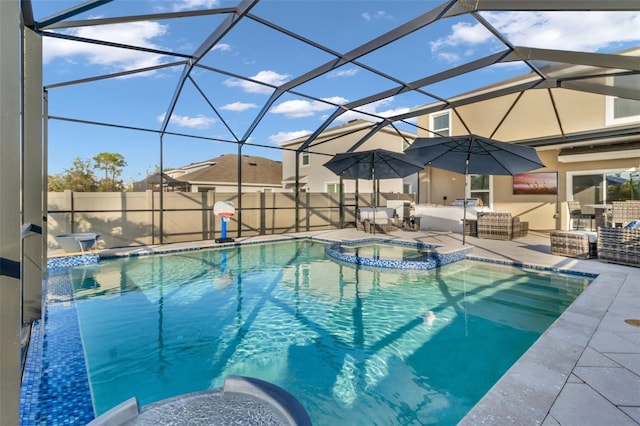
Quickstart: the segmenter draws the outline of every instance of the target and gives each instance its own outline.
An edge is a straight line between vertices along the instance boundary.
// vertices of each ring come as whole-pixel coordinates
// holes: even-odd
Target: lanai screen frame
[[[240,0],[235,7],[224,7],[201,10],[94,19],[72,20],[77,15],[95,9],[114,0],[92,0],[44,19],[40,22],[34,21],[26,25],[44,37],[56,37],[83,42],[114,46],[175,57],[176,62],[44,86],[45,92],[61,87],[156,70],[172,66],[182,67],[182,74],[177,84],[161,125],[156,129],[136,129],[159,134],[159,169],[164,170],[163,142],[165,135],[196,137],[188,134],[179,134],[166,130],[186,82],[190,81],[196,86],[216,115],[236,140],[208,139],[219,142],[236,143],[239,159],[244,146],[275,102],[285,94],[292,94],[312,101],[331,103],[297,90],[302,84],[332,72],[346,63],[357,64],[382,77],[395,82],[398,86],[341,105],[333,104],[334,110],[329,116],[296,150],[295,187],[296,207],[299,203],[300,185],[299,154],[312,146],[317,137],[345,112],[357,110],[365,105],[410,91],[420,92],[437,101],[402,114],[384,117],[374,114],[368,114],[375,124],[365,136],[347,151],[353,151],[383,127],[390,126],[397,130],[396,123],[414,126],[409,120],[429,113],[450,109],[460,120],[465,128],[471,133],[457,108],[462,106],[499,96],[523,92],[527,90],[561,88],[640,100],[640,91],[618,90],[614,87],[581,81],[581,76],[573,71],[565,77],[551,76],[535,64],[536,60],[586,66],[584,76],[595,78],[594,67],[602,69],[602,75],[623,75],[640,72],[636,59],[628,56],[518,47],[479,14],[484,11],[537,11],[541,9],[541,1],[508,0],[476,1],[447,0],[436,7],[380,36],[346,52],[338,52],[254,14],[252,10],[261,0]],[[504,46],[503,50],[440,73],[412,81],[403,81],[384,72],[358,62],[360,58],[441,20],[461,15],[469,15],[495,36]],[[221,69],[216,69],[199,63],[217,44],[243,20],[252,20],[332,55],[333,59],[278,86],[261,82]],[[189,53],[171,52],[98,40],[90,40],[53,31],[63,29],[164,19],[175,19],[208,14],[218,14],[227,16],[196,49]],[[269,87],[274,91],[242,135],[236,135],[192,77],[192,72],[197,69],[220,73],[230,77]],[[446,99],[425,91],[424,87],[493,65],[521,61],[531,70],[531,78],[527,81],[504,85],[480,93],[458,94]],[[640,9],[633,1],[576,1],[563,1],[544,2],[546,11],[631,11]],[[242,169],[238,161],[237,197],[238,201],[238,221],[242,224]],[[159,210],[159,240],[163,244],[163,197],[160,193]],[[560,131],[564,136],[561,118],[553,103],[554,112]],[[299,210],[296,208],[296,231],[299,231]],[[24,0],[23,9],[31,7],[31,0]],[[74,120],[68,117],[48,117],[48,119]],[[92,124],[119,127],[114,123],[99,123]],[[243,233],[239,226],[238,235]],[[268,148],[274,147],[252,144]]]
[[[570,0],[541,1],[523,0],[448,0],[422,15],[348,52],[337,53],[251,14],[251,10],[260,0],[242,0],[234,7],[196,11],[78,21],[70,20],[83,12],[95,9],[113,0],[91,0],[38,22],[33,17],[31,0],[0,1],[0,43],[3,57],[0,63],[0,155],[0,270],[0,414],[0,423],[17,424],[19,416],[20,370],[20,332],[22,325],[40,318],[40,301],[41,277],[46,271],[46,231],[47,127],[49,120],[62,119],[74,121],[74,117],[49,117],[46,112],[47,92],[56,88],[85,81],[71,81],[42,87],[42,37],[71,37],[51,34],[50,30],[78,26],[177,18],[210,14],[227,14],[226,18],[192,53],[156,52],[176,56],[176,62],[146,69],[94,76],[94,80],[109,78],[171,66],[183,66],[182,77],[166,110],[164,121],[158,129],[130,129],[158,133],[160,165],[162,170],[162,140],[167,133],[167,125],[185,82],[190,79],[193,69],[208,69],[198,61],[241,20],[250,19],[335,55],[335,59],[277,86],[271,86],[273,92],[244,134],[229,142],[237,144],[238,154],[269,109],[284,93],[319,100],[296,90],[303,83],[332,71],[341,64],[357,62],[359,58],[423,27],[452,16],[469,15],[496,36],[505,47],[502,51],[448,70],[410,82],[395,79],[397,86],[342,105],[333,105],[334,111],[296,150],[296,200],[299,205],[299,154],[314,145],[315,139],[341,115],[378,100],[409,91],[421,91],[437,101],[404,113],[385,117],[369,114],[375,124],[367,135],[348,150],[352,152],[383,127],[397,125],[419,116],[450,108],[465,126],[459,107],[495,97],[532,90],[560,88],[640,100],[640,90],[621,90],[614,87],[587,82],[576,73],[551,77],[534,64],[537,60],[584,66],[590,78],[598,68],[604,77],[610,69],[621,75],[640,74],[639,60],[628,56],[517,47],[479,15],[484,11],[640,11],[640,4],[635,0],[574,1]],[[444,100],[426,92],[422,88],[490,65],[521,60],[531,71],[531,78],[497,86],[483,91],[459,94]],[[559,140],[565,138],[560,115],[555,111],[560,131]],[[238,165],[238,196],[241,191],[241,171]],[[108,41],[82,40],[77,41],[108,44]],[[141,46],[119,46],[128,49],[141,50]],[[115,123],[94,123],[95,125],[119,126]],[[248,80],[244,77],[228,73],[231,77]],[[385,77],[379,70],[369,70]]]

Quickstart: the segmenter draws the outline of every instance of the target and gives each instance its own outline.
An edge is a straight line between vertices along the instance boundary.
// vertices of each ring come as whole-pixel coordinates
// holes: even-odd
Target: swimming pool
[[[589,278],[528,271],[499,265],[465,261],[430,271],[398,272],[337,263],[324,256],[324,245],[308,241],[291,242],[113,260],[70,270],[95,411],[99,414],[130,396],[137,396],[142,405],[183,393],[219,387],[226,375],[237,374],[258,377],[284,387],[302,402],[316,425],[344,424],[361,425],[456,424],[588,284]]]

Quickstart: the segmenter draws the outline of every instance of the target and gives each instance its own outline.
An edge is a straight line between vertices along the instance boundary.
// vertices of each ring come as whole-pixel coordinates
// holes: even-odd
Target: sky
[[[160,137],[147,129],[160,130],[184,68],[179,57],[72,41],[60,38],[43,37],[44,84],[48,92],[49,136],[49,174],[58,174],[69,168],[75,158],[88,159],[101,152],[123,153],[128,164],[122,176],[127,183],[144,178],[159,165]],[[186,138],[167,134],[162,139],[164,169],[210,159],[222,154],[237,154],[237,145],[227,142],[243,138],[272,92],[270,87],[235,78],[239,76],[277,86],[335,58],[328,52],[282,35],[256,20],[243,20],[199,62],[208,69],[195,69],[183,87],[166,131],[194,136]],[[407,83],[504,49],[497,39],[469,15],[437,22],[360,59],[358,64],[346,64],[295,89],[313,98],[291,94],[281,96],[250,135],[243,153],[282,160],[282,152],[276,148],[284,141],[310,134],[340,105],[399,85],[368,70],[369,66]],[[428,0],[262,0],[250,13],[329,48],[333,52],[345,53],[440,5],[442,1]],[[481,16],[493,25],[515,45],[592,52],[613,52],[640,45],[640,14],[629,12],[554,13],[550,12],[483,12]],[[209,15],[198,17],[59,29],[59,33],[191,55],[227,15]],[[70,19],[90,19],[234,6],[237,1],[211,0],[116,0]],[[449,81],[424,88],[431,94],[444,98],[528,72],[527,67],[517,63],[489,67]],[[371,118],[367,113],[382,117],[434,102],[435,98],[426,94],[406,93],[360,107],[361,114],[347,112],[331,125],[338,125],[357,118]],[[80,1],[33,0],[34,18],[39,21],[84,2]],[[66,82],[159,65],[167,67],[147,72],[76,84]],[[77,121],[96,122],[130,127],[96,126]],[[402,130],[417,132],[409,123]]]

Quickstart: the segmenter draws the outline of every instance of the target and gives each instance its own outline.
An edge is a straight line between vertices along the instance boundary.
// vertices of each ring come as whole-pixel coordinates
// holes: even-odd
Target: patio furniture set
[[[550,237],[552,254],[583,259],[597,258],[601,261],[635,266],[640,265],[640,226],[636,228],[640,222],[640,201],[628,201],[612,202],[610,211],[605,213],[603,219],[596,218],[596,222],[605,224],[597,227],[597,232],[584,230],[552,231]],[[582,214],[579,204],[569,204],[570,219],[576,219]]]
[[[509,240],[526,236],[528,232],[528,222],[520,221],[520,217],[513,217],[510,212],[503,212],[492,211],[488,212],[479,212],[476,220],[465,220],[465,235],[488,239]],[[390,207],[379,207],[377,208],[360,208],[357,213],[356,224],[357,229],[370,233],[378,232],[387,233],[396,230],[400,227],[408,231],[416,231],[420,230],[421,216],[408,216],[400,218],[395,209]]]
[[[401,205],[396,207],[359,208],[356,217],[356,228],[367,233],[388,233],[399,229],[400,227],[407,231],[418,231],[420,228],[420,217],[404,214],[408,209]]]

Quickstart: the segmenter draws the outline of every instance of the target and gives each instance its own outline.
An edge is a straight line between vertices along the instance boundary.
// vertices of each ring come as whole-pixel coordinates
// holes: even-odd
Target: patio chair
[[[627,201],[613,201],[611,211],[607,217],[607,224],[613,227],[623,227],[631,221],[640,219],[640,201],[634,200],[629,200]]]
[[[494,211],[492,212],[479,212],[477,216],[477,228],[478,238],[505,240],[510,240],[526,236],[528,232],[528,222],[521,222],[519,217],[512,217],[511,212],[500,212]]]
[[[580,202],[572,200],[566,202],[569,210],[569,221],[570,219],[569,228],[572,229],[580,229],[580,220],[588,219],[590,225],[589,229],[592,229],[593,221],[595,219],[595,215],[583,213],[582,211]]]

